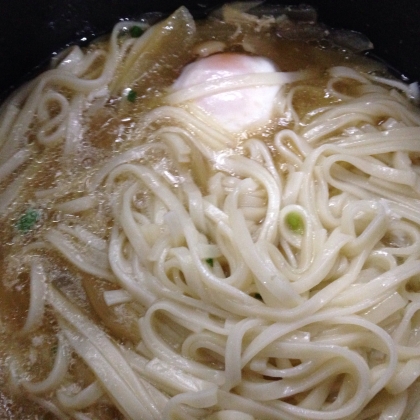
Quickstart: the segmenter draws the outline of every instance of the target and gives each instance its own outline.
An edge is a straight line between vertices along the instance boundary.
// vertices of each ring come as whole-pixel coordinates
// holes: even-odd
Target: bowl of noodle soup
[[[83,46],[72,45],[55,55],[47,68],[15,90],[0,107],[0,209],[2,280],[0,284],[0,415],[9,419],[206,419],[210,420],[269,419],[420,419],[418,396],[420,385],[420,138],[419,86],[410,73],[397,77],[388,65],[360,53],[373,48],[368,38],[356,32],[332,28],[317,21],[316,9],[310,6],[268,6],[256,3],[229,3],[207,13],[207,19],[195,19],[187,7],[176,4],[165,16],[153,14],[117,21],[110,33]]]

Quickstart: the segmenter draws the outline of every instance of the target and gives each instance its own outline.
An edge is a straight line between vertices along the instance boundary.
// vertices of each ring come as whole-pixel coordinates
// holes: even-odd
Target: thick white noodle
[[[27,392],[35,394],[42,394],[57,389],[61,384],[66,374],[67,373],[70,353],[68,346],[64,339],[61,333],[58,337],[58,342],[55,360],[53,368],[47,378],[42,381],[38,382],[31,382],[27,380],[21,381],[21,384]]]
[[[19,333],[22,334],[26,334],[42,325],[45,306],[45,299],[47,279],[44,267],[41,262],[34,260],[31,265],[30,276],[30,302],[27,317],[24,325]]]

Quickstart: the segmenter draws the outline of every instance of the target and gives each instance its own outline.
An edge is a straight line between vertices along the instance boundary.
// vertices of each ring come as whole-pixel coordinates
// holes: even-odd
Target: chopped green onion
[[[212,267],[214,266],[214,262],[212,258],[209,258],[205,260],[208,265]]]
[[[131,102],[134,102],[136,100],[137,96],[137,95],[136,91],[132,90],[130,90],[127,95],[127,100]]]
[[[143,30],[138,26],[132,26],[129,30],[131,37],[136,38],[140,37],[143,33]]]
[[[303,234],[304,230],[304,222],[302,219],[301,215],[297,212],[291,212],[287,214],[286,219],[286,223],[290,230],[294,232],[299,234]]]
[[[39,219],[39,213],[35,210],[30,208],[20,217],[16,224],[16,227],[19,232],[26,233],[33,228],[36,223]]]

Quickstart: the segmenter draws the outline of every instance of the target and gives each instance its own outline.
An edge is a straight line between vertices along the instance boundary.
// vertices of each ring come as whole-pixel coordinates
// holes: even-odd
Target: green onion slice
[[[290,230],[294,232],[299,234],[303,234],[304,230],[304,222],[301,216],[298,212],[292,212],[288,213],[285,220],[287,225]]]
[[[138,26],[132,26],[129,30],[131,37],[136,38],[140,37],[143,33],[143,30]]]
[[[17,222],[16,225],[17,230],[22,233],[26,233],[31,230],[39,219],[40,216],[38,212],[34,209],[30,208],[22,215],[21,216]]]
[[[137,97],[137,92],[133,90],[130,90],[127,95],[127,100],[131,102],[135,102],[135,101]]]

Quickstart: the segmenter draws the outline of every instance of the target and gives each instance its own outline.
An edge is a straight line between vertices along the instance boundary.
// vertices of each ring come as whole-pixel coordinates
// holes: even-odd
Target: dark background
[[[82,43],[111,30],[115,22],[121,18],[135,18],[144,12],[159,10],[169,13],[183,3],[197,16],[202,16],[205,10],[222,3],[209,0],[192,1],[188,0],[52,0],[0,0],[0,101],[13,86],[17,86],[25,80],[33,69],[46,63],[51,54],[74,42]],[[314,6],[318,9],[319,20],[332,27],[357,30],[368,36],[375,45],[374,53],[396,68],[411,81],[420,80],[420,0],[308,0],[304,2]],[[301,4],[302,1],[286,0],[278,3],[289,4]]]

